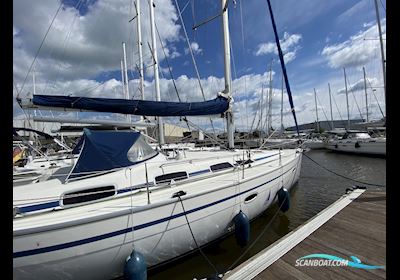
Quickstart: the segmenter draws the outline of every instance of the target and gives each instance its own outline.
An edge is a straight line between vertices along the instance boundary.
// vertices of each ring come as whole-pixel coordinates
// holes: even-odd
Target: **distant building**
[[[168,123],[163,123],[164,132],[164,136],[166,143],[171,143],[176,142],[183,138],[185,133],[190,131],[186,126],[186,128],[172,124]],[[158,129],[156,125],[155,127],[151,127],[147,128],[148,135],[156,139],[158,139]]]
[[[310,123],[298,125],[300,131],[301,130],[310,130],[317,129],[317,123],[315,122],[311,122],[313,123]],[[348,120],[334,120],[333,122],[334,128],[346,128],[348,124]],[[320,129],[325,130],[323,131],[332,130],[331,123],[331,121],[319,121],[319,125]],[[354,120],[350,120],[350,125],[351,129],[357,129],[357,128],[361,122],[362,123],[365,121],[362,119],[352,119]],[[297,127],[294,126],[286,128],[286,130],[291,131],[295,131]]]

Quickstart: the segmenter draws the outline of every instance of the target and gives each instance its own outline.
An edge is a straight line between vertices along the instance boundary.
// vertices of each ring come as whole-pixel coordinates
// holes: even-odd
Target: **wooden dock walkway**
[[[304,280],[319,279],[386,279],[386,191],[372,190],[363,191],[358,189],[343,197],[303,225],[277,241],[224,276],[223,280],[246,279],[255,279],[259,280],[274,279],[300,279]],[[350,256],[355,256],[364,264],[371,265],[384,266],[384,268],[376,269],[363,269],[351,267],[317,266],[295,266],[296,260],[310,254],[328,254],[352,261]]]

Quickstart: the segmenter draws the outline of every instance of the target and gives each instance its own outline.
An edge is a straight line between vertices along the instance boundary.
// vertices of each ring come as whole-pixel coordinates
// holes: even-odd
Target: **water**
[[[250,244],[265,231],[249,252],[240,259],[239,264],[257,253],[302,224],[338,199],[345,192],[346,188],[350,187],[355,183],[339,177],[322,169],[308,159],[303,155],[301,174],[299,181],[291,190],[291,209],[285,213],[277,212],[278,208],[275,204],[251,223],[251,235]],[[316,150],[305,153],[310,157],[327,168],[345,176],[364,182],[386,185],[386,159],[342,154],[338,154],[323,150]],[[153,280],[169,279],[184,280],[199,279],[212,276],[215,272],[211,265],[204,259],[200,253],[196,253],[159,268],[148,270],[148,279]],[[217,269],[219,273],[224,272],[238,259],[247,247],[243,248],[236,245],[235,237],[231,235],[203,249],[203,251]],[[275,219],[271,218],[277,213]],[[270,221],[270,226],[265,228]],[[366,188],[377,188],[370,186]]]

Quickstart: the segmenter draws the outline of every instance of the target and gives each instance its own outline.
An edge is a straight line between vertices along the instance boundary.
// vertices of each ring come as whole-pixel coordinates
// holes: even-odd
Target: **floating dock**
[[[355,189],[342,197],[310,220],[237,267],[224,276],[223,280],[276,279],[300,279],[304,280],[319,279],[386,279],[386,191]],[[362,264],[374,266],[383,266],[383,268],[375,269],[366,269],[347,266],[296,266],[296,261],[302,257],[311,254],[327,254],[339,257],[353,262],[352,256],[357,257]]]

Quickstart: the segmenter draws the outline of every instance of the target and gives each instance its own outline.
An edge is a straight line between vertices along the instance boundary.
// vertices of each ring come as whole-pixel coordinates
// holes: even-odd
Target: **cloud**
[[[373,22],[363,23],[363,27],[366,28],[368,28],[374,25],[375,23],[375,21],[371,21]]]
[[[367,7],[368,3],[368,1],[360,1],[354,5],[338,16],[336,20],[341,23],[343,23],[350,19],[358,14],[363,13]]]
[[[277,48],[275,43],[267,42],[269,43],[265,43],[259,44],[258,49],[255,54],[257,56],[263,55],[271,53],[276,53],[277,55]]]
[[[321,53],[322,55],[328,59],[328,64],[331,68],[354,67],[365,65],[375,58],[380,49],[380,45],[379,40],[365,40],[363,39],[379,38],[377,25],[374,25],[365,30],[362,30],[355,35],[351,36],[347,41],[325,46]],[[386,37],[386,20],[382,19],[382,29],[383,37]],[[384,40],[384,49],[386,44]]]
[[[17,36],[19,32],[19,31],[14,25],[13,27],[13,37]]]
[[[170,48],[170,53],[168,57],[171,59],[173,59],[181,56],[181,55],[177,50],[177,48],[173,45],[171,45]]]
[[[296,56],[296,51],[291,51],[293,52],[289,52],[285,54],[284,55],[284,59],[285,63],[288,63],[294,60]]]
[[[300,46],[298,45],[303,35],[299,34],[290,34],[286,32],[285,31],[283,39],[280,40],[281,49],[284,54],[284,58],[286,63],[287,63],[295,59],[297,50],[299,50]],[[266,55],[270,53],[278,54],[276,43],[272,42],[266,42],[268,43],[263,43],[258,45],[258,49],[253,53],[257,56]]]
[[[98,0],[90,5],[86,13],[82,16],[78,10],[70,6],[64,6],[59,12],[38,55],[35,65],[38,79],[51,80],[72,80],[80,78],[91,78],[102,72],[119,70],[122,56],[122,42],[127,42],[127,49],[128,67],[134,70],[138,60],[136,38],[136,21],[128,22],[133,16],[134,8],[123,0]],[[15,1],[13,8],[14,62],[14,78],[19,84],[23,81],[49,25],[61,2],[52,0],[44,0],[30,1]],[[174,59],[180,55],[175,44],[181,40],[179,36],[180,27],[177,14],[171,0],[158,0],[155,19],[167,56]],[[143,53],[145,65],[152,65],[152,56],[148,47],[150,40],[150,26],[148,18],[148,5],[142,5],[142,21]],[[162,50],[158,41],[158,57],[161,62],[164,57]]]
[[[365,86],[364,85],[364,79],[361,79],[356,82],[355,83],[348,86],[348,92],[354,91],[352,92],[359,91],[364,91]],[[377,78],[369,78],[367,82],[367,89],[370,88],[370,83],[372,86],[376,86],[379,85],[379,82]],[[343,88],[339,90],[338,89],[337,94],[345,94],[346,92],[345,88]]]
[[[193,53],[193,54],[197,55],[195,54],[201,54],[203,51],[199,46],[197,42],[191,42],[190,46]],[[189,49],[187,48],[185,48],[185,54],[189,54]]]
[[[302,35],[300,34],[295,34],[289,35],[289,33],[285,32],[284,35],[284,39],[279,41],[281,42],[281,47],[284,52],[286,52],[289,48],[298,44],[302,37]]]

